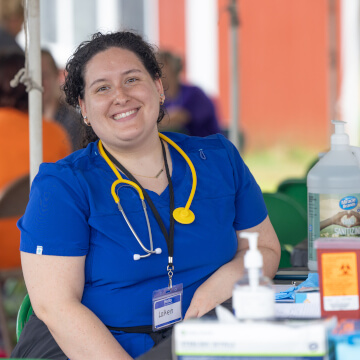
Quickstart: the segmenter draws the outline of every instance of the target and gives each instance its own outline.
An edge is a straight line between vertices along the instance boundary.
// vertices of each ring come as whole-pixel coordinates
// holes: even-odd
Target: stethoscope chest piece
[[[179,207],[181,208],[176,208],[173,212],[173,216],[176,221],[182,224],[190,224],[195,220],[195,216],[193,212],[189,209],[183,208],[185,207]]]

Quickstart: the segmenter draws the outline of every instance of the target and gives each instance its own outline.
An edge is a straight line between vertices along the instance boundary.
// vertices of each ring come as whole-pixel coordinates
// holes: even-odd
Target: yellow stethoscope
[[[152,254],[159,254],[163,251],[159,248],[153,249],[152,232],[147,212],[146,205],[142,189],[134,182],[126,179],[123,179],[118,170],[106,154],[103,147],[101,140],[99,140],[98,147],[100,153],[117,177],[117,180],[114,181],[111,187],[111,193],[115,202],[117,205],[131,231],[139,244],[146,253],[145,255],[134,254],[134,260],[150,256]],[[150,245],[150,249],[147,249],[143,244],[133,228],[126,215],[120,203],[120,199],[116,192],[116,186],[121,183],[130,185],[136,189],[141,200],[148,229]],[[194,213],[189,209],[194,196],[197,184],[197,178],[194,166],[189,158],[183,150],[174,142],[166,136],[160,133],[159,132],[159,137],[175,148],[185,160],[189,166],[192,174],[192,187],[186,206],[178,208],[173,211],[173,216],[176,221],[182,224],[190,224],[194,221],[195,217]]]

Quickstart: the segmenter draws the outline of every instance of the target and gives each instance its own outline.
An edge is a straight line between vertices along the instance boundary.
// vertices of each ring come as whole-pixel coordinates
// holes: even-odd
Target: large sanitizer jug
[[[308,200],[308,266],[309,270],[317,270],[316,250],[314,248],[314,242],[317,238],[324,237],[334,237],[338,238],[347,237],[358,237],[360,241],[360,168],[358,159],[356,154],[359,149],[349,146],[349,138],[344,129],[345,122],[334,120],[332,122],[335,126],[335,132],[331,137],[331,148],[329,152],[325,154],[309,172],[307,178]]]

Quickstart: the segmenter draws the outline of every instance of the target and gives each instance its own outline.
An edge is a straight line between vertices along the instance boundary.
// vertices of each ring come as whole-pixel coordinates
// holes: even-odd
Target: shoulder
[[[19,110],[12,108],[6,107],[2,107],[4,108],[0,108],[0,119],[1,123],[5,124],[7,123],[13,125],[19,125],[20,123],[28,125],[28,114]]]
[[[22,54],[24,53],[22,49],[13,36],[4,29],[0,27],[0,51],[7,51],[17,52]]]
[[[211,163],[216,167],[217,171],[225,171],[225,169],[232,171],[236,168],[243,168],[245,164],[238,151],[232,143],[221,134],[216,134],[205,137],[190,136],[178,133],[170,133],[163,133],[172,140],[192,159],[190,160],[197,162],[198,159],[207,159],[207,163]]]
[[[200,88],[194,85],[185,84],[181,84],[181,92],[183,97],[184,95],[187,99],[188,98],[194,99],[198,101],[200,99],[208,99],[208,97],[204,91]]]
[[[90,143],[87,148],[79,150],[56,162],[52,163],[42,163],[40,166],[39,171],[34,180],[30,192],[42,194],[47,193],[52,194],[55,190],[64,195],[67,194],[81,202],[87,197],[86,192],[87,192],[84,178],[87,178],[93,171],[97,156],[94,151],[96,147],[95,143]]]
[[[45,118],[43,118],[43,126],[44,140],[47,140],[51,139],[51,142],[58,143],[65,143],[66,145],[70,145],[70,141],[67,133],[65,127],[54,120],[49,120]]]
[[[65,157],[64,158],[53,163],[45,163],[41,164],[37,177],[48,176],[56,176],[61,177],[66,175],[69,176],[73,176],[78,172],[82,172],[91,169],[93,163],[97,157],[97,151],[96,143],[90,143],[86,148],[78,150]]]
[[[63,133],[65,134],[66,133],[64,128],[59,124],[53,120],[47,119],[48,118],[43,118],[43,128],[44,132]]]
[[[238,152],[234,145],[224,136],[219,133],[204,137],[190,136],[180,133],[164,132],[164,135],[168,137],[172,140],[186,152],[198,151],[200,149],[220,149],[225,150],[230,153],[238,153]]]

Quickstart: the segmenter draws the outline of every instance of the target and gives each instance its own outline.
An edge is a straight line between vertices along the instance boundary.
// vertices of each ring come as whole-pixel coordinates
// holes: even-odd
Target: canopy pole
[[[37,87],[32,87],[29,92],[29,132],[30,154],[30,184],[36,175],[43,160],[42,123],[42,91]],[[27,11],[29,44],[28,51],[28,69],[29,75],[33,80],[35,84],[41,85],[41,59],[40,36],[40,9],[39,0],[27,0],[27,5],[25,11]]]
[[[230,14],[230,70],[231,68],[230,77],[230,112],[231,116],[230,123],[229,139],[234,145],[240,151],[240,146],[239,125],[240,121],[239,116],[240,100],[238,64],[238,34],[239,20],[237,14],[237,9],[236,0],[229,0],[228,10]]]

